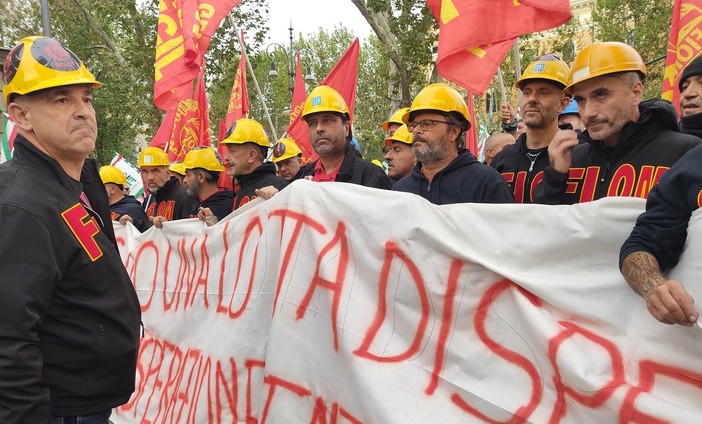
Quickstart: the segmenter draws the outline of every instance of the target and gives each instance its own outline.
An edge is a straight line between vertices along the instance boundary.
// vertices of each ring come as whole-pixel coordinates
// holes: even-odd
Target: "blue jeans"
[[[111,415],[112,410],[108,410],[100,413],[95,414],[87,416],[67,417],[53,417],[53,424],[110,424],[109,418]]]

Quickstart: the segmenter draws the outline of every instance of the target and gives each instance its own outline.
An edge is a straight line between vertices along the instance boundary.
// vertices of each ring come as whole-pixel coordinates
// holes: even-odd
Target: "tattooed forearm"
[[[635,291],[644,298],[648,299],[656,287],[667,282],[663,276],[658,263],[655,257],[647,252],[640,251],[628,255],[624,260],[622,264],[622,273],[627,282],[632,288]]]

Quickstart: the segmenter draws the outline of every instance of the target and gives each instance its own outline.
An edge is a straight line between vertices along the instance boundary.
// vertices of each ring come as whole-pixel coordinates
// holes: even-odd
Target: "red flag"
[[[357,81],[359,46],[359,41],[357,37],[325,78],[320,85],[327,85],[333,88],[339,92],[346,102],[349,109],[351,120],[353,120],[353,114],[355,101]],[[295,140],[302,151],[303,161],[315,160],[319,157],[312,148],[307,130],[307,124],[298,116],[290,124],[286,131],[289,136]]]
[[[198,86],[195,93],[197,98],[180,101],[176,110],[174,124],[167,150],[168,155],[171,162],[183,160],[186,154],[196,146],[210,146],[210,134],[206,95],[204,87],[204,61],[203,66],[198,82]]]
[[[472,152],[476,157],[479,157],[478,143],[477,130],[477,118],[475,114],[474,105],[474,97],[472,93],[468,92],[467,97],[467,102],[469,113],[471,120],[471,125],[466,134],[466,148]]]
[[[439,34],[437,70],[442,77],[459,85],[476,94],[482,95],[497,69],[518,36],[522,34],[541,31],[556,27],[570,20],[571,13],[569,0],[427,0],[427,4],[439,23]]]
[[[219,119],[218,134],[217,138],[218,140],[217,150],[220,156],[221,161],[224,163],[224,158],[227,153],[226,145],[220,143],[226,136],[227,128],[225,125],[224,121],[221,119]],[[232,178],[227,175],[226,170],[220,173],[220,176],[218,182],[218,187],[224,187],[230,190],[233,190],[233,183]],[[226,164],[224,168],[227,168]]]
[[[152,147],[157,147],[166,150],[169,141],[172,133],[176,115],[176,109],[172,109],[167,111],[165,115],[159,128],[149,144]]]
[[[175,109],[179,101],[192,98],[192,82],[197,76],[202,63],[202,59],[209,45],[211,37],[218,27],[221,21],[242,0],[160,0],[159,8],[160,12],[158,23],[155,68],[154,104],[162,110]]]
[[[666,65],[663,83],[662,98],[671,101],[679,114],[679,101],[680,93],[678,87],[678,80],[684,68],[696,57],[702,53],[702,46],[699,42],[702,32],[702,0],[675,0],[673,8],[672,23],[667,50]]]
[[[245,51],[242,51],[239,64],[236,72],[233,86],[230,97],[225,123],[225,127],[228,129],[239,119],[248,115],[249,109],[249,102],[246,79],[246,55]],[[242,30],[241,37],[242,41],[245,38]]]

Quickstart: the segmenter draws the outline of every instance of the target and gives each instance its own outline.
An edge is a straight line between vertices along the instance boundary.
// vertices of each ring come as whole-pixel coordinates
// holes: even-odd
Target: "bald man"
[[[491,164],[494,157],[505,148],[515,143],[515,138],[511,134],[504,132],[498,132],[500,133],[495,133],[489,136],[485,143],[485,164],[489,166]]]

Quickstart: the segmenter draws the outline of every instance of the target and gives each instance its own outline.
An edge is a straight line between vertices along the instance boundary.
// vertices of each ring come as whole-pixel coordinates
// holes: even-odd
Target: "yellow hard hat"
[[[323,112],[333,112],[345,115],[348,120],[349,116],[349,109],[343,97],[335,90],[329,86],[321,85],[312,90],[306,99],[301,117],[306,121],[306,117],[312,114]]]
[[[167,153],[163,150],[157,147],[153,147],[149,146],[151,147],[147,147],[140,152],[138,160],[138,167],[170,166],[169,159]]]
[[[170,164],[169,169],[170,171],[184,176],[185,174],[185,168],[183,162],[174,162]]]
[[[99,170],[99,174],[103,184],[111,183],[123,186],[127,185],[126,175],[119,169],[116,167],[108,165],[102,166]]]
[[[214,172],[219,172],[224,171],[224,167],[218,158],[213,148],[203,148],[201,149],[193,149],[186,155],[183,162],[183,166],[185,170],[200,168]]]
[[[11,95],[23,95],[45,89],[55,87],[78,84],[91,84],[94,89],[102,86],[75,55],[57,41],[51,38],[40,36],[25,37],[13,48],[7,56],[2,73],[3,91],[3,96],[9,105]]]
[[[272,162],[277,163],[288,159],[293,157],[300,156],[302,152],[301,151],[293,139],[285,137],[279,140],[273,147]]]
[[[458,91],[443,83],[435,83],[427,86],[415,97],[410,108],[403,116],[403,123],[409,124],[412,115],[421,111],[426,111],[455,112],[466,121],[467,126],[464,130],[470,128],[471,123],[471,118],[465,101]]]
[[[568,82],[569,68],[567,64],[561,60],[536,60],[529,64],[522,75],[516,83],[515,86],[521,90],[525,83],[530,80],[540,79],[554,82],[562,88],[566,86]]]
[[[410,132],[405,124],[403,124],[398,128],[392,136],[388,137],[384,140],[385,145],[392,145],[393,141],[396,141],[411,145],[413,141],[413,134]]]
[[[403,121],[402,119],[405,114],[409,111],[409,108],[402,108],[394,112],[390,118],[386,121],[380,124],[384,131],[388,131],[389,126],[393,124],[402,125]]]
[[[646,66],[638,52],[633,48],[626,44],[618,42],[600,42],[591,44],[582,50],[576,57],[570,69],[568,83],[565,89],[569,89],[576,84],[597,77],[608,74],[631,71],[635,71],[640,73],[642,78],[647,75],[647,70]]]
[[[235,122],[230,131],[232,133],[219,143],[222,144],[235,144],[254,143],[260,146],[266,147],[270,147],[270,143],[265,133],[263,126],[259,122],[252,119],[242,118]]]

